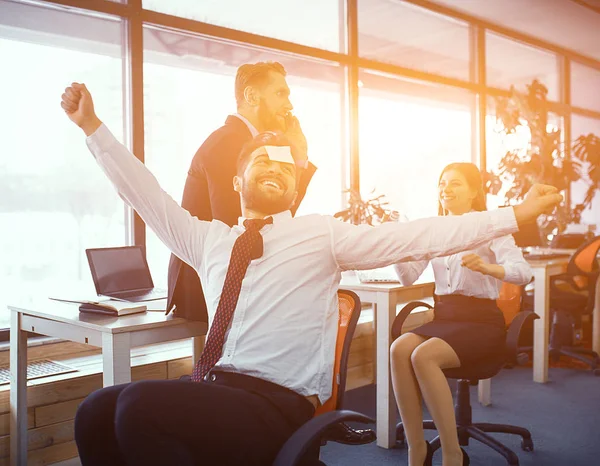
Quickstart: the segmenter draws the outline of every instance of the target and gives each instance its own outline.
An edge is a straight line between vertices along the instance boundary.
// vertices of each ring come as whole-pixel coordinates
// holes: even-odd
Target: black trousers
[[[305,398],[283,387],[258,379],[238,374],[212,371],[205,382],[196,383],[186,380],[150,380],[104,388],[91,393],[79,407],[75,419],[75,438],[83,466],[157,465],[266,466],[272,463],[279,450],[296,429],[313,417],[315,408]]]

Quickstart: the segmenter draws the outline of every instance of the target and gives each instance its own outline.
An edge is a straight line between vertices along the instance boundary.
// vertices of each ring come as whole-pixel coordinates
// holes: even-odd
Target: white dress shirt
[[[519,285],[524,285],[530,282],[532,275],[531,267],[524,258],[521,251],[516,245],[512,235],[507,235],[490,241],[473,249],[444,257],[435,258],[431,260],[435,281],[435,294],[441,295],[457,294],[488,299],[497,299],[503,282],[495,278],[467,268],[461,265],[463,256],[472,253],[479,255],[487,263],[501,265],[505,271],[505,277],[503,281]],[[430,262],[426,260],[416,262],[395,264],[395,270],[400,282],[407,287],[416,281]]]
[[[378,268],[403,261],[422,260],[457,252],[467,247],[472,248],[517,230],[513,208],[506,208],[491,212],[474,213],[459,217],[423,219],[408,223],[389,223],[376,227],[344,223],[330,216],[316,215],[292,217],[289,211],[273,215],[273,224],[263,227],[264,252],[262,257],[251,262],[243,280],[238,302],[217,367],[271,381],[305,396],[317,394],[322,404],[331,396],[334,359],[338,320],[338,304],[337,293],[342,271]],[[114,138],[106,126],[102,125],[86,140],[89,148],[123,200],[135,209],[144,221],[170,250],[197,271],[204,288],[210,327],[216,311],[234,243],[243,230],[241,223],[230,228],[220,221],[202,221],[192,216],[161,189],[156,179],[139,160]]]

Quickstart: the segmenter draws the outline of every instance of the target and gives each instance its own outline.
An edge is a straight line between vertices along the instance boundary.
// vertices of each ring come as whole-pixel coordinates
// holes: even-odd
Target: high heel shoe
[[[433,454],[433,450],[431,444],[427,441],[425,441],[426,445],[427,452],[425,460],[423,464],[425,466],[432,466]]]
[[[468,455],[465,450],[461,447],[461,451],[463,455],[463,459],[462,464],[464,466],[469,466],[470,464],[470,459]]]

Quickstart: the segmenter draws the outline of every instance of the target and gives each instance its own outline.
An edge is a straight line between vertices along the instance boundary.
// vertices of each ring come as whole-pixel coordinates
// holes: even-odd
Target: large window
[[[204,22],[306,45],[334,51],[342,51],[343,43],[343,27],[345,20],[341,1],[335,0],[266,0],[142,0],[144,8]]]
[[[575,62],[571,62],[571,104],[574,106],[593,110],[600,111],[600,70],[588,67]]]
[[[571,130],[574,142],[580,136],[584,136],[592,133],[600,138],[600,119],[595,119],[572,114],[572,126]],[[593,198],[591,207],[582,213],[582,224],[593,225],[593,229],[598,235],[600,230],[600,194],[596,193],[595,197]],[[583,179],[572,184],[571,193],[573,204],[581,203],[585,197],[589,185],[587,177],[585,175]],[[584,165],[584,170],[590,170],[589,165]],[[600,169],[596,166],[596,170]]]
[[[236,112],[234,93],[234,78],[238,66],[244,63],[272,60],[281,61],[288,73],[287,80],[291,90],[290,98],[307,139],[309,147],[309,158],[318,168],[297,214],[322,213],[332,214],[340,209],[342,196],[342,123],[343,69],[337,66],[206,39],[162,30],[147,26],[144,30],[145,58],[144,71],[145,89],[145,158],[148,166],[163,186],[177,201],[181,200],[186,177],[193,155],[209,134],[221,126],[228,115]],[[152,232],[147,231],[148,259],[155,281],[162,284],[166,283],[169,253]]]
[[[0,264],[0,327],[8,326],[7,304],[19,302],[35,294],[44,295],[75,284],[91,285],[91,279],[85,257],[84,248],[125,243],[124,206],[97,166],[86,146],[84,133],[68,120],[60,106],[61,93],[73,81],[85,82],[93,94],[97,112],[118,138],[123,139],[121,23],[118,19],[81,16],[73,13],[0,1],[0,60],[3,70],[0,91],[0,126],[2,130],[0,141],[0,226],[0,249],[2,253]],[[67,36],[59,33],[58,24],[61,31],[69,31]]]
[[[469,28],[467,24],[434,13],[425,9],[407,3],[390,0],[358,0],[359,38],[359,56],[405,67],[467,80],[469,79]]]
[[[548,90],[548,100],[559,101],[559,83],[558,64],[556,55],[515,41],[500,35],[488,32],[485,39],[486,47],[486,85],[494,87],[507,89],[513,86],[518,90],[525,91],[527,85],[536,79],[546,86]]]
[[[531,132],[525,121],[524,123],[516,128],[514,133],[510,134],[506,134],[502,122],[497,120],[495,111],[496,103],[491,97],[488,101],[488,108],[486,118],[486,130],[485,134],[486,142],[486,168],[488,172],[498,173],[501,160],[508,152],[512,152],[516,153],[521,157],[526,158],[531,145]],[[497,195],[488,195],[487,203],[489,209],[505,205],[505,195],[511,185],[503,179],[503,185]],[[554,131],[562,127],[562,119],[557,115],[553,113],[548,114],[547,132]]]
[[[470,103],[473,95],[460,90],[399,80],[364,72],[360,74],[362,85],[359,102],[359,127],[361,191],[363,197],[384,194],[394,209],[411,219],[437,215],[437,182],[442,169],[451,162],[471,161],[471,120]]]

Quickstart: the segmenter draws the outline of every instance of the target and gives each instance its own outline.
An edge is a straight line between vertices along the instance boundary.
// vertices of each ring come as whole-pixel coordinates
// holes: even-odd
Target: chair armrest
[[[585,286],[583,289],[574,281],[573,275],[566,273],[561,274],[550,277],[550,292],[560,293],[579,292],[585,290]],[[559,288],[557,284],[558,282],[567,283],[572,291],[569,291]]]
[[[392,340],[396,339],[401,335],[402,327],[406,319],[411,312],[415,309],[419,307],[425,307],[429,309],[433,309],[433,307],[427,303],[420,301],[414,301],[405,305],[395,318],[393,322],[391,330]]]
[[[307,451],[313,444],[319,440],[324,431],[331,426],[340,422],[353,421],[365,423],[375,423],[375,420],[363,414],[348,410],[329,411],[328,412],[313,418],[302,426],[288,439],[279,452],[272,466],[297,466]]]
[[[539,316],[533,312],[528,311],[524,311],[518,313],[512,321],[507,332],[506,345],[507,357],[509,363],[517,364],[519,362],[518,355],[519,357],[518,345],[519,337],[523,327],[528,322],[539,318]]]

